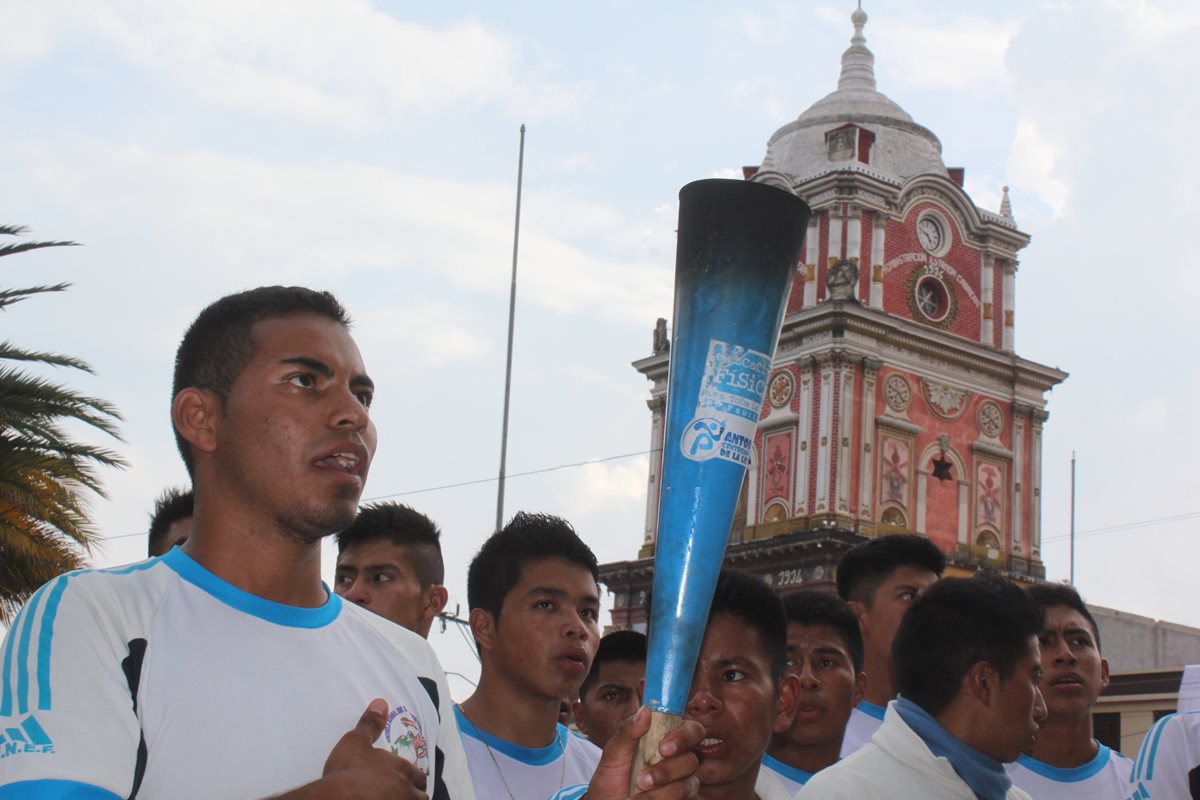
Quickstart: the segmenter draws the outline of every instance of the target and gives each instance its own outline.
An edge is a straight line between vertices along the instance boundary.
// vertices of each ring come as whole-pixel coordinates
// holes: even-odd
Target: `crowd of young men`
[[[807,798],[1089,798],[1121,800],[1200,798],[1200,715],[1170,716],[1153,729],[1136,764],[1093,739],[1092,708],[1109,679],[1096,623],[1077,593],[1065,586],[1018,587],[993,575],[941,579],[946,560],[936,546],[920,535],[881,536],[856,547],[838,564],[837,593],[801,591],[782,599],[759,578],[727,570],[719,577],[682,726],[662,743],[660,763],[631,776],[637,741],[650,724],[640,696],[646,657],[646,636],[626,630],[600,637],[597,558],[566,520],[520,512],[478,551],[468,573],[469,622],[482,667],[476,691],[456,706],[426,636],[448,601],[439,530],[430,518],[398,503],[357,508],[377,442],[369,411],[374,388],[349,331],[349,317],[331,294],[294,287],[266,287],[223,298],[205,309],[188,330],[177,352],[171,420],[194,489],[164,493],[151,520],[150,560],[119,569],[88,570],[59,577],[34,594],[5,637],[0,701],[0,798],[392,798],[564,800],[626,798],[633,778],[645,798],[728,800]],[[320,581],[320,540],[336,532],[339,551],[332,594]]]
[[[354,523],[377,440],[369,409],[375,388],[349,331],[349,316],[331,294],[295,287],[266,287],[225,297],[200,312],[177,351],[171,416],[179,449],[192,480],[194,503],[189,539],[163,556],[120,569],[87,570],[58,577],[34,594],[4,637],[0,724],[6,739],[0,763],[0,798],[143,798],[433,798],[441,800],[476,796],[443,669],[421,636],[329,593],[321,581],[320,540]],[[699,725],[685,725],[663,741],[661,761],[635,777],[648,797],[694,797]],[[650,725],[644,711],[623,725],[598,762],[587,789],[590,800],[627,797],[638,738]]]

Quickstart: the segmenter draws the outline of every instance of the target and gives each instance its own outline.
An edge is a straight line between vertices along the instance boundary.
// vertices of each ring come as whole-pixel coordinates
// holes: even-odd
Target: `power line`
[[[548,473],[565,469],[581,467],[655,453],[658,449],[626,453],[582,461],[562,464],[508,475],[507,478],[516,478]],[[489,477],[388,494],[362,499],[364,503],[455,488],[494,482],[498,481],[498,477]],[[147,536],[145,531],[103,537],[103,541],[111,541],[138,536]]]
[[[1076,533],[1076,538],[1081,538],[1087,536],[1094,536],[1176,522],[1200,518],[1200,511],[1194,511],[1167,517],[1156,518],[1125,523],[1082,531]],[[1043,542],[1061,541],[1069,538],[1069,534],[1061,534],[1056,536],[1044,537]]]

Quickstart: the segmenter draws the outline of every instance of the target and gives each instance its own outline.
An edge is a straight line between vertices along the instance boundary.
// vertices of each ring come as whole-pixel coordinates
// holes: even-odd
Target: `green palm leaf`
[[[57,575],[86,565],[86,557],[100,537],[91,520],[89,505],[93,497],[104,497],[101,468],[127,466],[121,456],[110,449],[78,441],[64,429],[66,423],[82,423],[120,441],[118,422],[122,419],[114,404],[81,394],[66,385],[41,378],[15,366],[18,362],[93,373],[88,363],[71,356],[21,348],[9,341],[0,342],[0,623],[9,624],[20,607],[37,588]],[[70,284],[62,283],[15,289],[0,289],[0,310],[38,295],[65,291]],[[24,241],[0,245],[0,257],[42,248],[76,245],[66,241]],[[22,236],[27,230],[21,226],[0,225],[0,236]]]

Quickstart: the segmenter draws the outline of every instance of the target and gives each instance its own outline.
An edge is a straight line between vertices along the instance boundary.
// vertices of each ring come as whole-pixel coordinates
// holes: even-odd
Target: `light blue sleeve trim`
[[[1092,760],[1078,767],[1070,768],[1061,768],[1050,765],[1035,759],[1025,754],[1021,754],[1017,762],[1027,769],[1050,780],[1060,783],[1073,783],[1085,780],[1100,772],[1108,763],[1111,755],[1111,749],[1099,743],[1098,751]]]
[[[38,780],[34,781],[24,781],[0,787],[0,800],[121,800],[120,796],[110,791],[87,784],[72,781],[58,780]]]
[[[768,754],[764,753],[762,762],[762,766],[792,781],[804,786],[813,774],[787,764],[776,759]]]
[[[315,608],[306,608],[284,605],[246,592],[230,584],[209,571],[192,559],[179,548],[175,547],[162,557],[163,561],[186,581],[194,585],[229,607],[271,623],[287,627],[312,629],[324,627],[335,621],[341,611],[342,599],[325,587],[327,599],[323,605]]]
[[[567,729],[559,723],[556,727],[555,740],[547,746],[536,748],[523,747],[499,738],[478,728],[470,721],[456,703],[454,710],[461,734],[482,742],[493,750],[529,766],[542,766],[551,763],[561,756],[565,757]]]
[[[868,716],[880,721],[884,720],[886,708],[863,700],[855,708]]]

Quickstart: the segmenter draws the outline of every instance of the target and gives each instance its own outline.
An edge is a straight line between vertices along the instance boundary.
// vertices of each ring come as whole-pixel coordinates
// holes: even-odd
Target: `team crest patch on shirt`
[[[430,776],[427,741],[420,724],[415,715],[405,705],[399,705],[390,712],[384,731],[385,740],[393,753],[412,762],[428,776]]]

